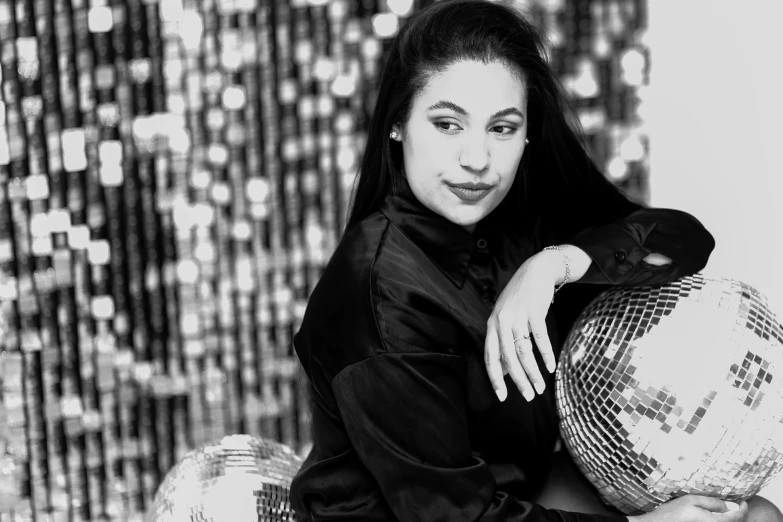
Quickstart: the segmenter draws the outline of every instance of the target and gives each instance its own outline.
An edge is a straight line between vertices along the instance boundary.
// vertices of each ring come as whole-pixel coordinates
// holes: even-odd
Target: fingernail
[[[554,362],[550,361],[548,363],[547,361],[546,367],[549,372],[553,374],[556,369],[556,366]]]
[[[734,511],[739,509],[739,504],[736,503],[732,501],[724,501],[725,504],[729,511]]]
[[[501,402],[505,401],[505,400],[507,396],[507,392],[505,388],[499,388],[501,389],[496,389],[495,391],[500,401]]]
[[[535,396],[535,395],[532,391],[528,390],[527,390],[523,392],[524,399],[525,398],[528,402],[532,401]]]
[[[541,395],[543,392],[545,388],[545,385],[542,383],[535,383],[534,386],[538,394]]]

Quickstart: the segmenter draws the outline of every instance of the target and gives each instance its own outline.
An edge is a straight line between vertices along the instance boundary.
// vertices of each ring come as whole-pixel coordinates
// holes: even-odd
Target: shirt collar
[[[473,233],[452,222],[423,205],[412,192],[406,179],[401,179],[397,191],[392,190],[387,196],[381,208],[381,212],[427,255],[451,280],[459,288],[463,287],[468,267],[479,239],[491,240],[489,236],[494,236],[498,228],[492,224],[491,215],[480,222]]]

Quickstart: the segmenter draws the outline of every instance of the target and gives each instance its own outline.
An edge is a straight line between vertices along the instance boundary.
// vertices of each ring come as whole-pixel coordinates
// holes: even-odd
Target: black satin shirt
[[[487,320],[498,296],[519,266],[542,246],[489,215],[470,233],[421,205],[406,185],[401,193],[388,197],[381,211],[372,215],[345,234],[314,290],[293,344],[311,384],[314,446],[291,486],[291,502],[298,516],[306,520],[421,521],[597,521],[626,519],[546,509],[530,501],[540,489],[550,468],[558,432],[553,379],[538,356],[547,389],[528,404],[507,374],[507,399],[501,403],[492,388],[483,360]],[[546,319],[556,356],[572,322],[587,303],[609,285],[642,285],[663,283],[702,270],[714,246],[713,238],[695,218],[681,211],[635,207],[634,211],[602,226],[586,227],[568,242],[581,248],[594,260],[583,279],[559,291]],[[653,251],[673,259],[670,265],[655,268],[641,260]]]

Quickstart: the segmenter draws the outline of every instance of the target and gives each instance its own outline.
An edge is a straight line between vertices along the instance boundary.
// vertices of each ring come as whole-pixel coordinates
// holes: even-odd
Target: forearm
[[[565,279],[567,274],[566,265],[567,262],[570,273],[568,279],[568,283],[573,283],[579,281],[584,275],[590,267],[593,261],[585,251],[573,245],[565,244],[559,245],[562,251],[554,250],[543,250],[538,255],[544,258],[546,264],[553,268],[554,285],[560,285]],[[644,258],[644,262],[654,266],[664,266],[671,263],[672,260],[661,254],[655,253],[651,253]]]
[[[587,271],[593,261],[588,254],[581,249],[575,246],[567,244],[559,245],[562,251],[554,250],[543,250],[541,254],[550,257],[546,262],[555,268],[555,285],[559,285],[565,280],[567,272],[566,268],[567,264],[570,272],[568,282],[571,283],[575,282],[582,278]]]
[[[564,244],[559,246],[562,252],[555,249],[543,250],[536,255],[544,264],[551,269],[551,274],[554,284],[558,285],[562,284],[565,279],[568,272],[568,282],[571,283],[575,282],[582,278],[587,271],[593,261],[588,254],[581,249],[572,245]],[[566,269],[568,265],[568,271]]]
[[[710,233],[692,216],[683,212],[664,209],[641,209],[622,219],[607,225],[590,228],[562,242],[581,248],[593,261],[579,280],[580,283],[605,284],[624,286],[643,286],[664,284],[697,272],[705,266],[715,243]]]

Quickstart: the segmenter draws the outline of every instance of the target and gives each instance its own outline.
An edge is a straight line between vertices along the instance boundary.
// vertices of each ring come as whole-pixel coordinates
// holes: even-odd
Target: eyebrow
[[[463,116],[469,117],[469,113],[465,109],[454,103],[446,100],[440,100],[426,109],[427,112],[439,109],[449,109]],[[513,114],[518,116],[524,119],[524,114],[518,109],[514,107],[508,107],[510,108],[503,109],[493,114],[489,119],[494,119]]]

